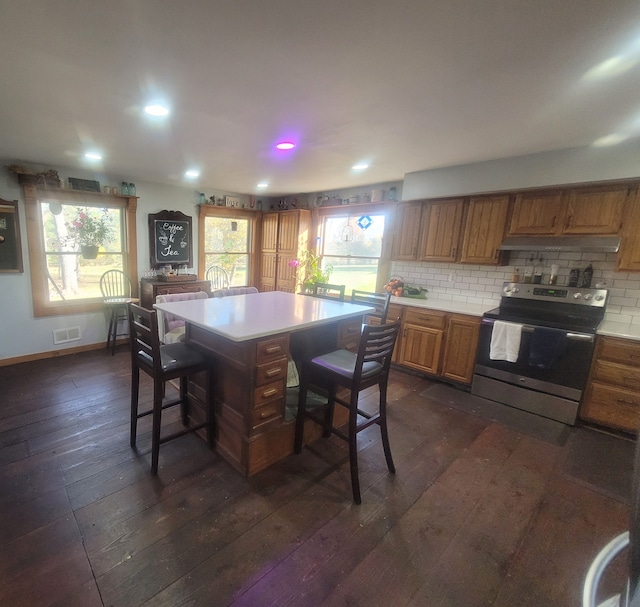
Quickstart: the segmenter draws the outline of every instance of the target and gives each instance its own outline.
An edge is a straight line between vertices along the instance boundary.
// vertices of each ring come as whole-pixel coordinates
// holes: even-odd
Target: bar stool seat
[[[213,390],[213,371],[211,363],[199,352],[185,343],[177,343],[160,345],[156,310],[148,310],[132,303],[127,306],[131,333],[131,355],[132,369],[130,446],[136,448],[137,420],[148,415],[152,415],[152,448],[151,471],[153,475],[157,475],[160,444],[203,428],[207,429],[207,441],[210,448],[214,446],[215,419],[212,408]],[[207,379],[204,399],[205,421],[190,426],[189,410],[188,377],[201,372],[207,372]],[[161,437],[162,410],[180,404],[182,422],[186,429]],[[139,393],[140,371],[146,372],[153,380],[153,405],[150,410],[139,412]],[[179,398],[163,404],[164,382],[179,378]]]
[[[309,418],[323,426],[323,437],[335,435],[348,443],[351,481],[354,503],[361,504],[361,496],[358,472],[357,443],[357,434],[375,423],[380,427],[383,448],[388,469],[392,473],[396,473],[390,448],[386,418],[386,397],[391,358],[400,327],[400,320],[384,325],[364,325],[357,354],[341,349],[316,357],[302,365],[294,443],[294,451],[299,454],[302,448],[305,418]],[[370,413],[358,408],[358,399],[360,391],[378,384],[379,400],[377,413]],[[307,394],[310,385],[325,388],[328,393],[327,405],[307,409]],[[349,410],[348,432],[344,432],[333,425],[333,415],[336,402]],[[348,401],[336,396],[339,387],[347,388],[350,392]]]

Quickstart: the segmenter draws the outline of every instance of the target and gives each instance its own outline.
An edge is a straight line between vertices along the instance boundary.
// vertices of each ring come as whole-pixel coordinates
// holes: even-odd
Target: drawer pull
[[[272,354],[275,353],[280,352],[282,346],[276,345],[274,346],[273,346],[266,348],[265,352],[268,354]]]
[[[275,394],[277,394],[278,390],[275,388],[271,388],[269,389],[264,391],[262,394],[263,397],[266,398]]]
[[[618,401],[617,402],[621,404],[626,404],[631,405],[638,406],[639,403],[635,402],[636,401],[620,398],[616,400]]]
[[[271,412],[262,412],[260,415],[260,419],[264,419],[272,416],[274,414]]]
[[[631,384],[635,384],[638,383],[639,379],[636,377],[623,376],[623,382]]]
[[[266,371],[266,376],[271,377],[280,374],[282,370],[281,367],[276,367]]]

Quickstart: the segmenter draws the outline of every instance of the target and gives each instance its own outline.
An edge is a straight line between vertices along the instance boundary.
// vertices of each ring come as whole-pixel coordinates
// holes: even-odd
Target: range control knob
[[[513,290],[512,289],[510,286],[506,286],[503,291],[505,292],[503,293],[509,293]]]
[[[588,301],[592,299],[592,294],[585,294],[584,298],[587,302]]]
[[[574,293],[573,297],[575,298],[573,299],[580,299],[582,298],[582,294],[578,292],[579,293]]]
[[[515,287],[512,290],[513,293],[517,293],[519,292],[519,288]]]
[[[603,295],[599,294],[595,296],[595,300],[597,301],[601,301],[604,300],[605,297]]]

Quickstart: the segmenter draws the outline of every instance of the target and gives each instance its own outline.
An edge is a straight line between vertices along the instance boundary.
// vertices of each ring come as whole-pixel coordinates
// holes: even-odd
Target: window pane
[[[367,216],[371,221],[370,225],[364,229],[358,225],[361,215],[349,217],[326,217],[323,222],[323,268],[333,266],[330,280],[331,284],[345,284],[345,297],[350,297],[351,290],[356,289],[370,291],[375,291],[379,261],[381,254],[385,219],[384,215],[373,215]]]
[[[379,258],[382,250],[382,239],[384,232],[384,215],[370,215],[371,225],[364,230],[357,224],[361,216],[345,217],[327,217],[324,221],[324,254],[331,255],[373,257]]]
[[[40,206],[43,225],[48,294],[48,302],[55,302],[101,298],[99,279],[104,272],[110,269],[124,270],[123,238],[122,231],[123,226],[122,211],[116,208],[105,209],[62,203],[52,203],[42,202]],[[85,258],[80,251],[83,242],[99,242],[100,247],[96,259]]]
[[[243,286],[248,285],[249,270],[248,266],[249,258],[249,246],[250,224],[248,219],[244,219],[225,217],[212,217],[206,216],[204,225],[205,270],[213,265],[217,265],[225,269],[229,276],[231,286]]]

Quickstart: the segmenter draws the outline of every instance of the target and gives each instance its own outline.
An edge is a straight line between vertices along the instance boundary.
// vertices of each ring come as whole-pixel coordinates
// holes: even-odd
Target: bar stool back
[[[213,373],[209,362],[197,351],[182,342],[160,346],[158,331],[157,313],[130,302],[128,309],[131,336],[130,340],[132,369],[130,445],[135,448],[137,431],[137,419],[152,414],[152,448],[151,471],[153,475],[157,475],[160,444],[206,427],[209,447],[213,449],[214,439],[214,417],[211,404],[213,397],[212,389]],[[203,371],[207,372],[207,387],[205,391],[205,421],[189,427],[189,399],[187,393],[188,376]],[[182,421],[186,429],[161,437],[162,410],[180,404]],[[138,409],[140,374],[141,370],[153,378],[153,409],[140,413]],[[179,398],[163,404],[164,382],[179,378],[180,382]]]
[[[119,322],[127,320],[127,304],[131,302],[138,303],[140,299],[132,297],[132,285],[128,276],[122,270],[112,269],[102,274],[99,282],[104,304],[109,316],[109,323],[107,341],[107,350],[111,345],[111,355],[115,354],[116,339],[118,335],[117,330]]]
[[[338,350],[317,357],[302,366],[295,434],[294,451],[299,454],[302,448],[305,418],[309,417],[315,422],[323,426],[323,437],[333,434],[348,442],[352,490],[354,502],[360,505],[361,497],[358,473],[357,446],[357,433],[376,423],[380,428],[383,448],[389,472],[395,473],[389,442],[386,417],[386,397],[391,358],[400,327],[400,320],[383,325],[368,325],[364,326],[357,354],[346,350]],[[370,413],[358,408],[358,398],[361,391],[373,385],[378,385],[379,395],[379,405],[376,413]],[[308,389],[310,385],[326,388],[328,392],[328,404],[309,410],[305,408]],[[348,432],[344,432],[333,425],[333,417],[335,402],[349,409]],[[337,392],[339,387],[347,388],[350,392],[348,401],[338,397]]]
[[[331,300],[344,301],[345,285],[339,285],[327,283],[313,283],[311,295],[313,296]]]

